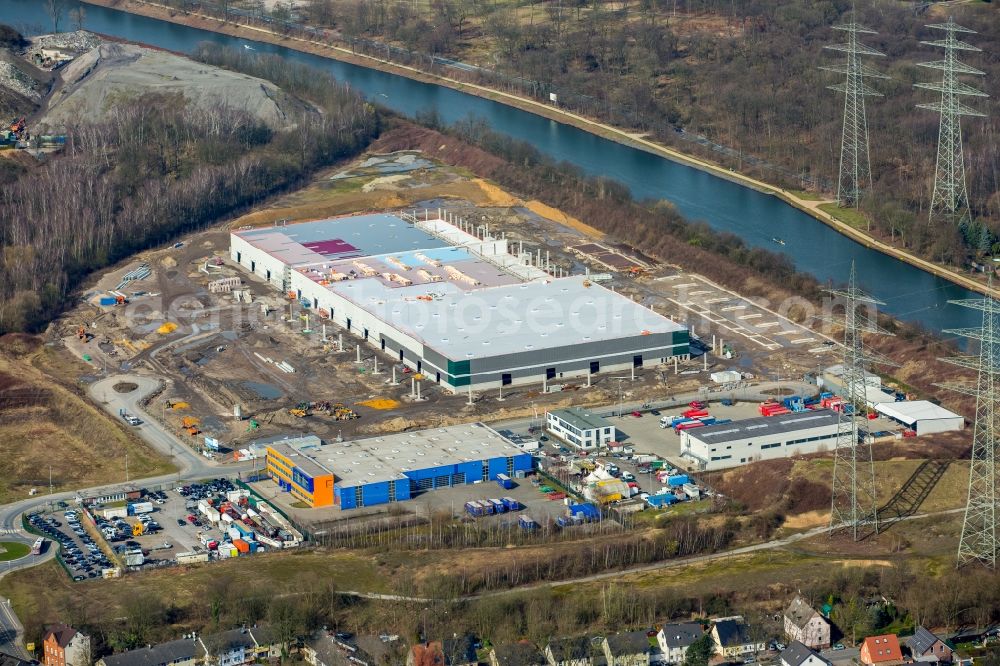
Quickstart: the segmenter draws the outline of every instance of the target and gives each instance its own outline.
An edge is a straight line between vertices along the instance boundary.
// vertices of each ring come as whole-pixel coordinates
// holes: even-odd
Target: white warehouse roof
[[[917,400],[877,404],[875,408],[880,413],[910,426],[915,425],[918,421],[948,419],[965,419],[962,416],[926,400]]]

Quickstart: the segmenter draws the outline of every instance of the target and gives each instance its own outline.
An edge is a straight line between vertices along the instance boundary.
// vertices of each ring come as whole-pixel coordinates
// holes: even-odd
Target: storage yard
[[[98,577],[116,577],[126,570],[204,562],[299,546],[304,537],[280,514],[228,480],[220,478],[199,483],[160,489],[139,489],[112,496],[86,499],[74,507],[47,514],[35,514],[27,519],[32,529],[60,544],[59,558],[75,581]]]

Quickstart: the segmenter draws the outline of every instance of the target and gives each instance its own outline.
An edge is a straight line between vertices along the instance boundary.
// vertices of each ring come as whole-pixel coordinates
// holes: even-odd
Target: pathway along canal
[[[979,297],[975,293],[854,242],[819,221],[774,197],[684,165],[509,106],[444,87],[252,40],[238,38],[86,4],[86,29],[179,52],[190,52],[203,40],[240,48],[247,44],[260,53],[275,53],[290,60],[325,69],[372,100],[407,116],[433,109],[448,123],[473,115],[484,119],[494,130],[528,142],[555,159],[575,164],[589,174],[608,177],[627,185],[637,199],[668,199],[689,219],[706,221],[714,229],[735,233],[749,244],[787,255],[798,269],[812,274],[823,282],[846,283],[851,261],[855,260],[861,285],[887,304],[883,309],[902,320],[918,322],[938,334],[945,328],[980,325],[976,311],[946,303],[950,299]],[[31,34],[46,32],[51,25],[40,0],[0,0],[0,13],[5,21]]]

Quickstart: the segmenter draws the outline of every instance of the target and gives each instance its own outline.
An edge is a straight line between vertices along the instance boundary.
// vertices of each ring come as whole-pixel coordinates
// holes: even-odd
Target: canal
[[[980,325],[975,311],[948,304],[949,299],[977,297],[972,292],[861,245],[837,233],[819,221],[776,198],[701,171],[505,105],[448,88],[276,46],[228,36],[86,4],[86,29],[179,52],[191,52],[199,42],[206,41],[281,55],[289,60],[324,68],[372,100],[407,116],[434,109],[447,123],[473,115],[484,119],[497,131],[528,142],[553,158],[576,164],[588,174],[606,176],[627,185],[637,199],[668,199],[689,219],[706,221],[712,228],[737,234],[749,244],[787,255],[799,270],[810,273],[824,282],[846,283],[852,260],[856,262],[861,285],[887,304],[883,309],[902,320],[920,323],[936,333],[945,328]],[[35,34],[47,31],[51,25],[40,0],[0,0],[3,21]]]

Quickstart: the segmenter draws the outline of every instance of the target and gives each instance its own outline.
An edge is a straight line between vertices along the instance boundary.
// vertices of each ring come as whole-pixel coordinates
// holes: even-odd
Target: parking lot
[[[141,500],[132,505],[136,506],[149,502],[151,510],[124,517],[105,520],[118,530],[117,534],[108,538],[122,554],[131,549],[140,549],[143,554],[143,566],[155,566],[174,562],[178,553],[205,550],[200,536],[207,533],[215,540],[221,540],[221,533],[203,522],[196,508],[199,500],[208,499],[218,504],[225,499],[225,493],[234,490],[235,486],[226,479],[216,479],[203,484],[197,483],[168,489],[152,490],[143,489]],[[137,523],[142,524],[141,535],[133,528]],[[99,515],[104,508],[95,508],[95,514]]]
[[[66,566],[74,580],[79,581],[102,576],[102,570],[111,568],[113,564],[87,532],[81,523],[82,512],[76,509],[67,509],[51,515],[34,514],[27,519],[33,528],[52,540],[51,547],[59,547],[59,557]]]

